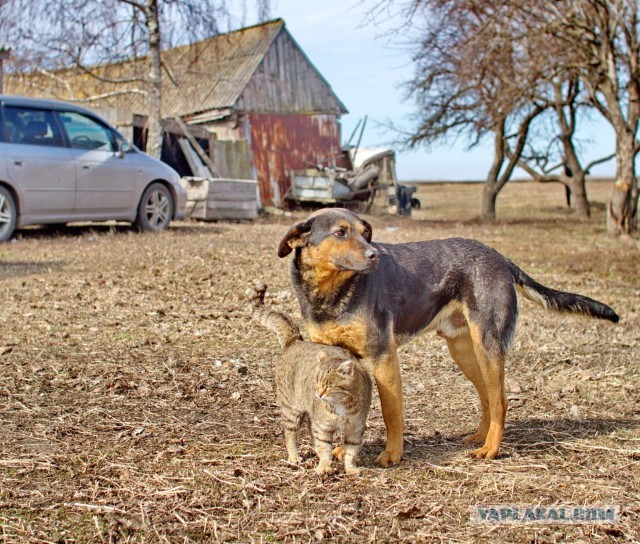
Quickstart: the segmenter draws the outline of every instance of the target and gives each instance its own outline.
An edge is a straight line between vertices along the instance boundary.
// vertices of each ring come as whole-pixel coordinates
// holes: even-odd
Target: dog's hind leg
[[[399,365],[396,348],[373,361],[373,372],[380,399],[383,418],[387,432],[387,442],[385,450],[377,457],[376,463],[384,467],[399,463],[403,454],[404,418],[403,395]]]
[[[495,349],[488,349],[483,340],[480,329],[475,324],[470,323],[470,331],[477,362],[481,373],[486,390],[486,400],[489,412],[489,424],[484,445],[473,453],[477,459],[494,459],[498,454],[504,431],[507,403],[504,381],[504,355]]]
[[[473,442],[485,442],[490,424],[490,416],[488,395],[483,376],[476,358],[473,342],[467,328],[465,328],[465,331],[452,338],[445,337],[450,354],[464,375],[472,382],[476,389],[480,399],[482,411],[482,415],[480,423],[476,432],[462,439],[464,443]]]

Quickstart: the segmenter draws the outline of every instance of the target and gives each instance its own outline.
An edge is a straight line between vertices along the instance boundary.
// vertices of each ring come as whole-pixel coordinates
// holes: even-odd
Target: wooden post
[[[4,94],[3,83],[3,73],[4,69],[3,65],[4,61],[10,57],[10,53],[11,49],[9,48],[0,47],[0,94]]]
[[[191,144],[194,149],[203,161],[209,168],[211,172],[214,177],[219,177],[216,167],[211,159],[197,141],[195,137],[191,133],[189,129],[182,119],[176,116],[174,119],[180,128]]]

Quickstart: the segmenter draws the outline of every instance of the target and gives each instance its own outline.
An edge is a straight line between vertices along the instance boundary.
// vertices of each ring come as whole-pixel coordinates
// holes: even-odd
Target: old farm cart
[[[363,211],[369,211],[377,194],[381,191],[385,198],[384,206],[388,205],[388,192],[395,193],[397,182],[395,170],[395,153],[392,149],[352,148],[344,151],[343,160],[349,167],[320,166],[303,170],[296,170],[291,172],[292,184],[288,198],[297,205],[332,205],[348,207]]]

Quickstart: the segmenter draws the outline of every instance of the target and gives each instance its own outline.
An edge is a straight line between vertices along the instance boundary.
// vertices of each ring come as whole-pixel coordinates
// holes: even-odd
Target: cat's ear
[[[351,359],[350,359],[341,363],[340,367],[339,367],[341,372],[346,376],[353,376],[355,367],[355,362]]]
[[[317,359],[319,363],[323,363],[329,359],[331,358],[331,354],[326,350],[322,350],[317,353]]]

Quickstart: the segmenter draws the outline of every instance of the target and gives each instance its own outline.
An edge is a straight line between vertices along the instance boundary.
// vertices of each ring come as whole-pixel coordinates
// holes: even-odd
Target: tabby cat
[[[334,433],[342,430],[344,437],[343,447],[333,450],[337,457],[343,457],[346,474],[354,474],[358,472],[355,462],[361,446],[371,399],[372,384],[370,376],[363,364],[348,351],[342,348],[303,341],[299,328],[292,318],[280,312],[267,309],[264,305],[265,286],[251,288],[247,293],[252,307],[253,320],[276,334],[284,352],[276,364],[275,375],[277,402],[281,410],[289,462],[295,464],[302,461],[298,451],[297,434],[303,422],[307,423],[311,436],[312,445],[320,460],[315,472],[322,475],[330,472],[332,460],[332,443]]]

